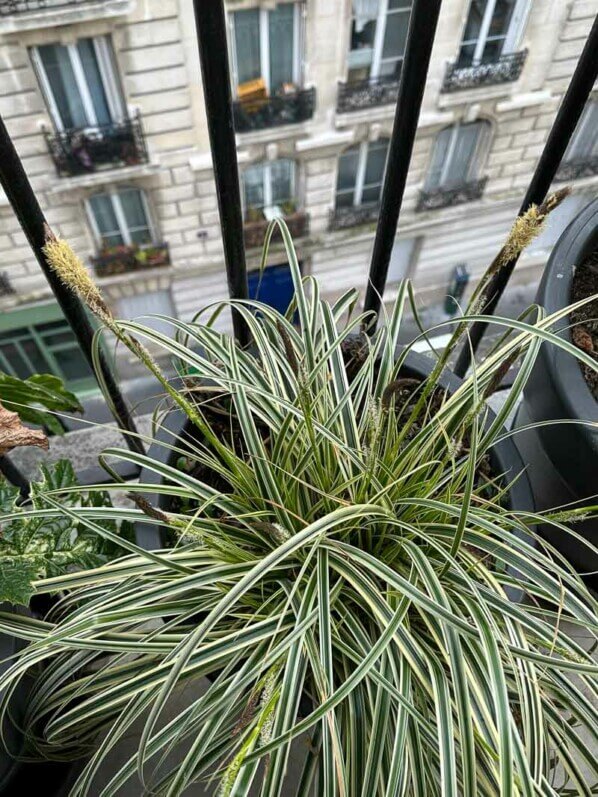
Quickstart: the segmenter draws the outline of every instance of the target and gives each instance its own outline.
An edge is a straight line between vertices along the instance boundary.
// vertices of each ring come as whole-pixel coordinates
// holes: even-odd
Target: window
[[[378,203],[380,199],[388,150],[388,140],[383,139],[375,142],[365,142],[348,148],[339,158],[336,194],[336,208]]]
[[[434,149],[431,165],[426,182],[426,190],[458,188],[473,180],[477,179],[489,137],[490,123],[483,121],[451,126],[441,131],[437,137]]]
[[[407,36],[412,0],[353,0],[352,7],[351,37],[348,61],[349,73],[348,77],[349,81],[381,77],[398,78],[402,64]]]
[[[140,245],[150,243],[154,240],[152,225],[146,198],[144,192],[136,188],[125,188],[105,193],[93,195],[87,201],[88,212],[95,238],[100,248],[135,244]]]
[[[165,290],[146,293],[142,293],[128,297],[121,298],[118,302],[118,313],[121,318],[129,320],[138,320],[145,325],[164,334],[169,337],[173,336],[174,328],[171,324],[158,318],[150,318],[146,316],[157,315],[172,317],[176,315],[170,291]]]
[[[267,91],[275,93],[288,84],[300,85],[300,11],[298,3],[281,3],[270,9],[251,9],[236,11],[229,16],[231,29],[233,81],[236,87],[253,80],[263,79]]]
[[[3,313],[0,325],[0,369],[10,375],[24,379],[38,373],[50,373],[62,378],[69,388],[75,390],[84,390],[94,386],[95,382],[92,372],[67,321],[63,316],[57,304],[52,303],[48,305],[39,305],[10,313]],[[31,324],[31,319],[35,319],[35,323]]]
[[[564,162],[574,162],[572,161],[584,162],[598,157],[598,136],[596,132],[598,129],[598,100],[588,102],[581,116],[573,136],[570,141],[564,157]]]
[[[387,277],[387,282],[390,284],[399,282],[409,276],[413,270],[412,266],[415,249],[416,238],[396,238],[391,253]]]
[[[458,61],[460,68],[481,63],[495,63],[504,54],[512,53],[518,45],[530,5],[530,0],[471,0]]]
[[[32,59],[55,126],[59,131],[105,125],[125,118],[124,105],[114,65],[114,58],[110,40],[107,36],[84,38],[72,44],[47,44],[32,48]]]
[[[244,170],[242,179],[245,213],[247,220],[257,220],[252,218],[256,213],[269,219],[282,213],[287,214],[294,208],[295,200],[295,163],[290,160],[278,160],[257,164]]]

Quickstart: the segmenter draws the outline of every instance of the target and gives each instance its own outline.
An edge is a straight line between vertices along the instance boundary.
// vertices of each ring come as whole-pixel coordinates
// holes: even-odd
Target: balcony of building
[[[297,124],[313,118],[315,107],[316,91],[314,87],[306,88],[299,88],[289,85],[270,95],[266,91],[264,81],[251,81],[256,85],[249,89],[233,103],[233,108],[235,129],[237,133],[246,133],[279,126]]]
[[[244,224],[244,241],[247,249],[255,249],[263,246],[269,222],[268,218],[271,214],[260,211],[250,211],[246,216]],[[309,214],[303,210],[295,209],[292,205],[280,209],[280,214],[287,226],[293,240],[304,238],[308,234],[309,228]],[[280,233],[275,229],[273,235],[273,242],[280,241]]]
[[[131,12],[135,6],[134,0],[0,0],[0,34],[7,34],[43,28],[52,27],[125,15]]]
[[[416,208],[416,211],[435,210],[475,201],[481,198],[484,192],[488,177],[482,177],[481,179],[471,180],[456,186],[442,186],[431,189],[423,190],[420,194]]]
[[[400,79],[400,69],[397,75],[373,77],[359,80],[351,80],[344,82],[339,82],[338,86],[337,105],[336,109],[338,113],[343,113],[361,110],[377,106],[396,104]]]
[[[55,132],[43,131],[59,177],[70,177],[84,175],[107,169],[121,168],[140,165],[148,162],[148,153],[140,117],[137,113],[135,117],[106,124],[82,128],[73,128]]]
[[[338,206],[330,211],[329,220],[329,229],[333,231],[351,228],[358,226],[377,223],[379,211],[379,202],[375,202],[356,206]]]
[[[91,258],[91,263],[97,277],[108,277],[126,273],[141,271],[154,268],[171,266],[168,243],[153,243],[144,245],[120,245],[102,248],[97,255]]]
[[[480,87],[515,82],[520,76],[528,54],[528,50],[523,50],[513,53],[505,54],[491,60],[483,60],[479,62],[472,62],[467,59],[460,59],[448,64],[442,86],[442,92],[447,93],[458,91],[462,89],[472,89]]]

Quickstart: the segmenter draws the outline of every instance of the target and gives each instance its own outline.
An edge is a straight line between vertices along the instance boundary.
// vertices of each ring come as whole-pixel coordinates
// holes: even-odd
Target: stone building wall
[[[114,308],[124,296],[170,291],[173,312],[190,319],[201,305],[226,297],[225,274],[191,0],[119,0],[110,4],[114,14],[88,19],[84,10],[62,24],[9,32],[0,19],[0,110],[52,228],[70,241],[83,258],[92,256],[96,248],[83,202],[87,196],[108,186],[135,185],[145,189],[158,234],[170,247],[171,266],[100,279]],[[474,276],[480,273],[496,251],[516,212],[598,7],[598,0],[532,0],[521,44],[529,52],[519,80],[446,93],[441,91],[447,63],[456,57],[470,0],[447,0],[443,3],[399,227],[399,239],[415,239],[408,270],[426,303],[443,299],[452,267],[464,261]],[[296,242],[304,272],[316,274],[331,297],[352,286],[364,289],[374,233],[373,223],[333,232],[328,225],[333,208],[339,155],[352,143],[376,140],[391,134],[394,108],[391,104],[341,114],[336,111],[338,81],[346,80],[351,0],[304,0],[304,49],[302,66],[304,85],[317,88],[315,115],[305,122],[236,135],[240,171],[259,161],[287,157],[297,161],[297,201],[309,215],[309,234]],[[149,163],[69,178],[57,178],[40,126],[53,127],[27,50],[31,45],[110,33],[128,110],[140,113],[149,152]],[[416,212],[416,205],[425,181],[436,136],[446,125],[484,119],[492,126],[483,172],[488,179],[482,198],[453,207]],[[52,298],[5,198],[0,196],[0,272],[6,275],[12,290],[0,295],[0,309],[6,311]],[[536,281],[548,253],[540,249],[523,258],[515,280]],[[274,4],[269,0],[227,0],[228,11]],[[590,197],[596,194],[598,176],[581,179],[575,189]],[[268,262],[284,262],[282,247],[273,245]],[[248,251],[248,268],[258,267],[259,250]]]

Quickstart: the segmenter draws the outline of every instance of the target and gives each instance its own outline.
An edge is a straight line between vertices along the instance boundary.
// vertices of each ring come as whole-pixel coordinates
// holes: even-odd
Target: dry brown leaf
[[[0,404],[0,457],[17,447],[28,446],[37,446],[47,450],[49,445],[47,435],[41,430],[36,430],[28,428],[22,424],[17,413],[8,410]]]

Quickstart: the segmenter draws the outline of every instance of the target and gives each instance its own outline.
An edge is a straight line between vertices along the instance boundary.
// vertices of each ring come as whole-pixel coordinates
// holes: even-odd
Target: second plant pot
[[[537,508],[543,510],[574,503],[577,507],[598,503],[598,403],[584,377],[579,361],[572,355],[556,346],[544,342],[524,392],[524,400],[516,418],[516,425],[522,427],[528,424],[544,424],[517,434],[517,444],[526,462]],[[568,227],[555,245],[539,287],[536,301],[549,315],[571,304],[572,284],[576,269],[598,248],[598,199],[590,203]],[[598,556],[576,539],[547,524],[540,531],[582,574],[598,569]],[[598,545],[598,519],[594,518],[573,525],[574,530],[594,545]],[[556,325],[560,338],[572,342],[570,319],[564,319]]]

